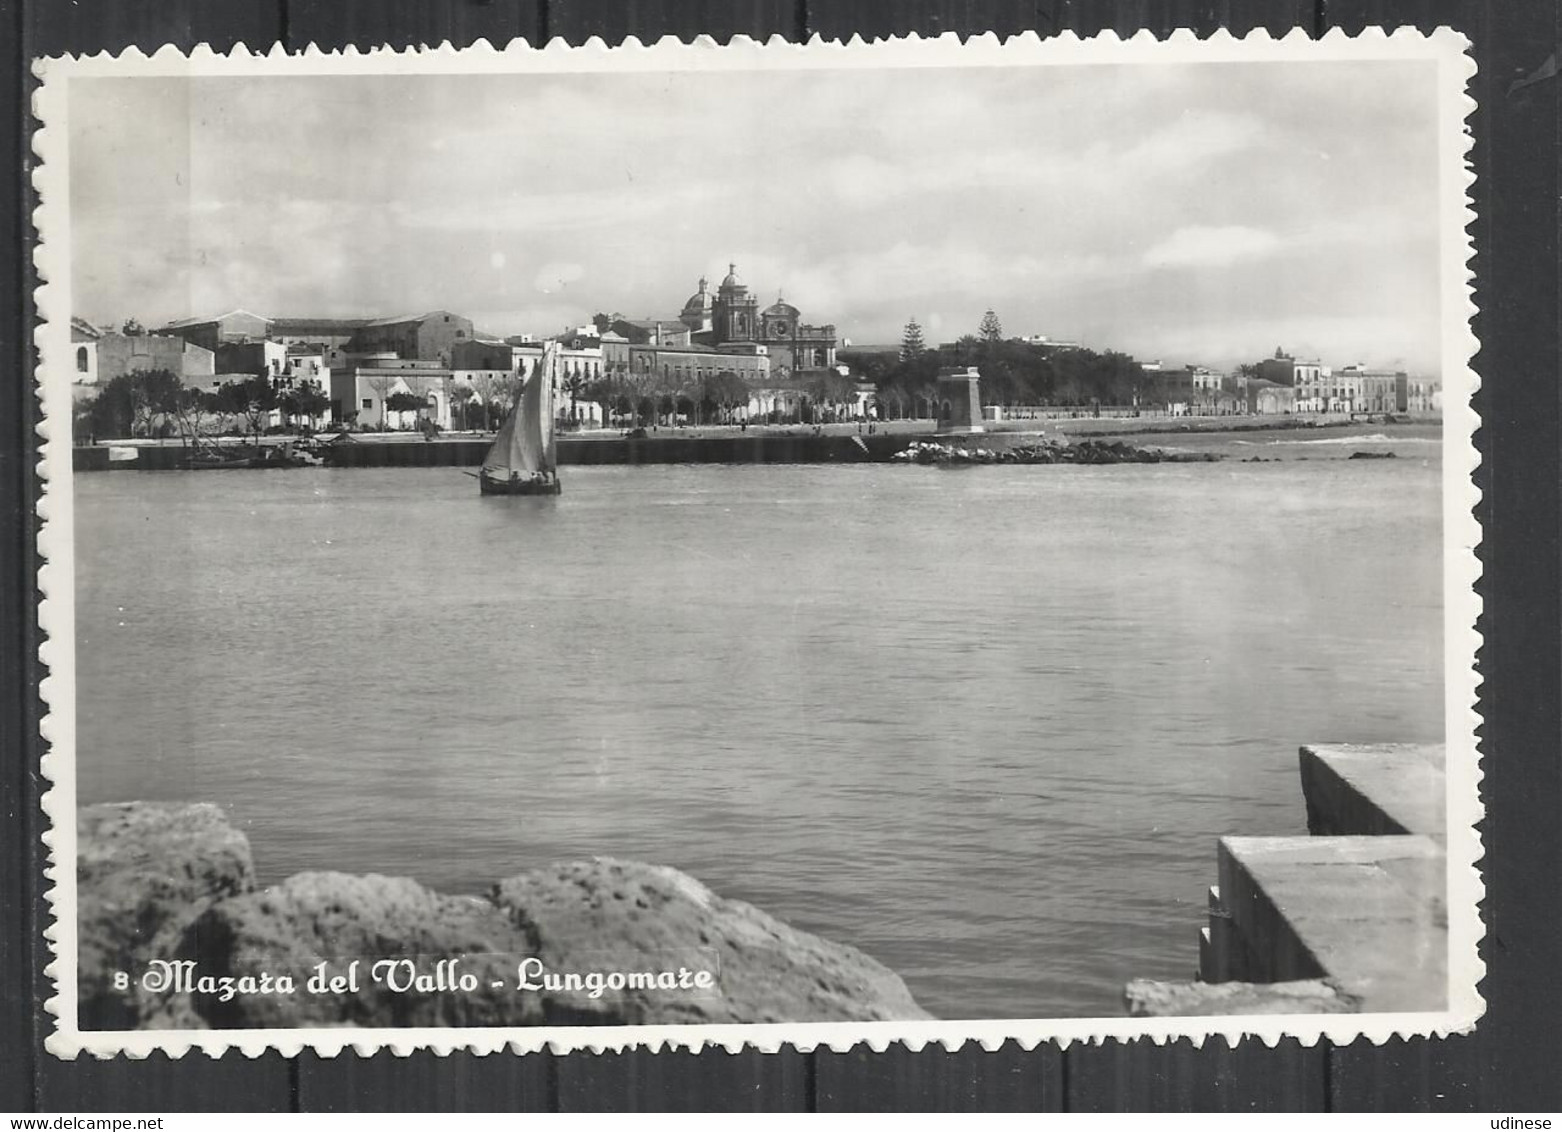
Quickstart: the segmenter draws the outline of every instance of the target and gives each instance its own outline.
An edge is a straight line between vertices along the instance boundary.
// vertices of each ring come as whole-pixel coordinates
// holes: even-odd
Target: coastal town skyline
[[[784,296],[855,344],[893,344],[913,316],[933,343],[975,333],[985,309],[997,310],[1008,334],[1078,341],[1138,357],[1230,367],[1275,351],[1439,374],[1435,127],[1413,65],[1372,63],[1138,68],[1094,67],[1024,73],[884,71],[857,84],[871,122],[842,115],[802,72],[748,74],[739,90],[716,74],[615,75],[606,94],[575,76],[391,76],[348,86],[329,78],[99,80],[72,94],[73,310],[96,324],[134,317],[147,326],[241,308],[271,317],[371,317],[458,309],[495,334],[552,334],[602,311],[668,319],[700,273],[714,279],[737,261],[763,305]]]

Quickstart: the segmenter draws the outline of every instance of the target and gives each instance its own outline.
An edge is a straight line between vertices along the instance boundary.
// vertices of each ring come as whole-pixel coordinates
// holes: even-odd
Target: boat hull
[[[232,459],[186,459],[179,462],[178,467],[183,470],[207,470],[248,469],[257,465],[248,456]]]
[[[544,496],[559,495],[562,487],[556,478],[533,478],[499,479],[484,474],[479,476],[480,495],[515,495]]]
[[[245,469],[256,466],[257,457],[249,450],[241,449],[229,450],[207,449],[184,456],[179,460],[178,465],[183,470]]]

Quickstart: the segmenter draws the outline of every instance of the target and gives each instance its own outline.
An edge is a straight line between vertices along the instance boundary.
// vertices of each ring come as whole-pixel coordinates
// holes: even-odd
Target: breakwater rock
[[[1212,462],[1220,459],[1219,454],[1179,452],[1130,445],[1121,441],[1088,439],[1069,441],[1047,439],[1042,441],[990,447],[931,441],[916,441],[892,456],[894,460],[922,464],[942,465],[1007,464],[1077,464],[1094,465],[1132,463],[1144,464],[1174,462]]]
[[[856,949],[803,932],[746,903],[721,897],[693,878],[672,868],[608,858],[536,867],[495,883],[484,896],[441,895],[407,878],[308,871],[256,890],[248,842],[214,806],[135,803],[82,807],[78,820],[79,998],[82,1028],[204,1027],[600,1025],[926,1019],[899,976]]]
[[[82,807],[78,814],[78,945],[80,1018],[96,1028],[124,1028],[134,1025],[157,1004],[143,999],[137,986],[115,988],[114,972],[142,971],[152,959],[173,954],[189,926],[214,902],[251,890],[253,867],[247,838],[231,827],[217,806],[132,803]]]

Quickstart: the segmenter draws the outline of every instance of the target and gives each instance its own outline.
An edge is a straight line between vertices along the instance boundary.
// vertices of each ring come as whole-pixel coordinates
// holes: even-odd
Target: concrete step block
[[[1324,836],[1420,834],[1443,842],[1446,828],[1445,749],[1442,745],[1410,744],[1311,744],[1299,748],[1300,772],[1310,834]]]
[[[1398,835],[1377,837],[1227,837],[1219,842],[1219,897],[1245,947],[1247,980],[1267,983],[1327,978],[1366,1011],[1439,1010],[1446,1002],[1447,923],[1445,901],[1446,863],[1440,844],[1425,836]]]

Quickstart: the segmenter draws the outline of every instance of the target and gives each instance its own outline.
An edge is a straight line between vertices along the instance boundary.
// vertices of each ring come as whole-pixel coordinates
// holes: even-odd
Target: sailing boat
[[[538,365],[527,382],[483,461],[479,476],[481,495],[556,495],[562,491],[558,478],[554,421],[553,388],[556,377],[558,343],[548,342]]]

